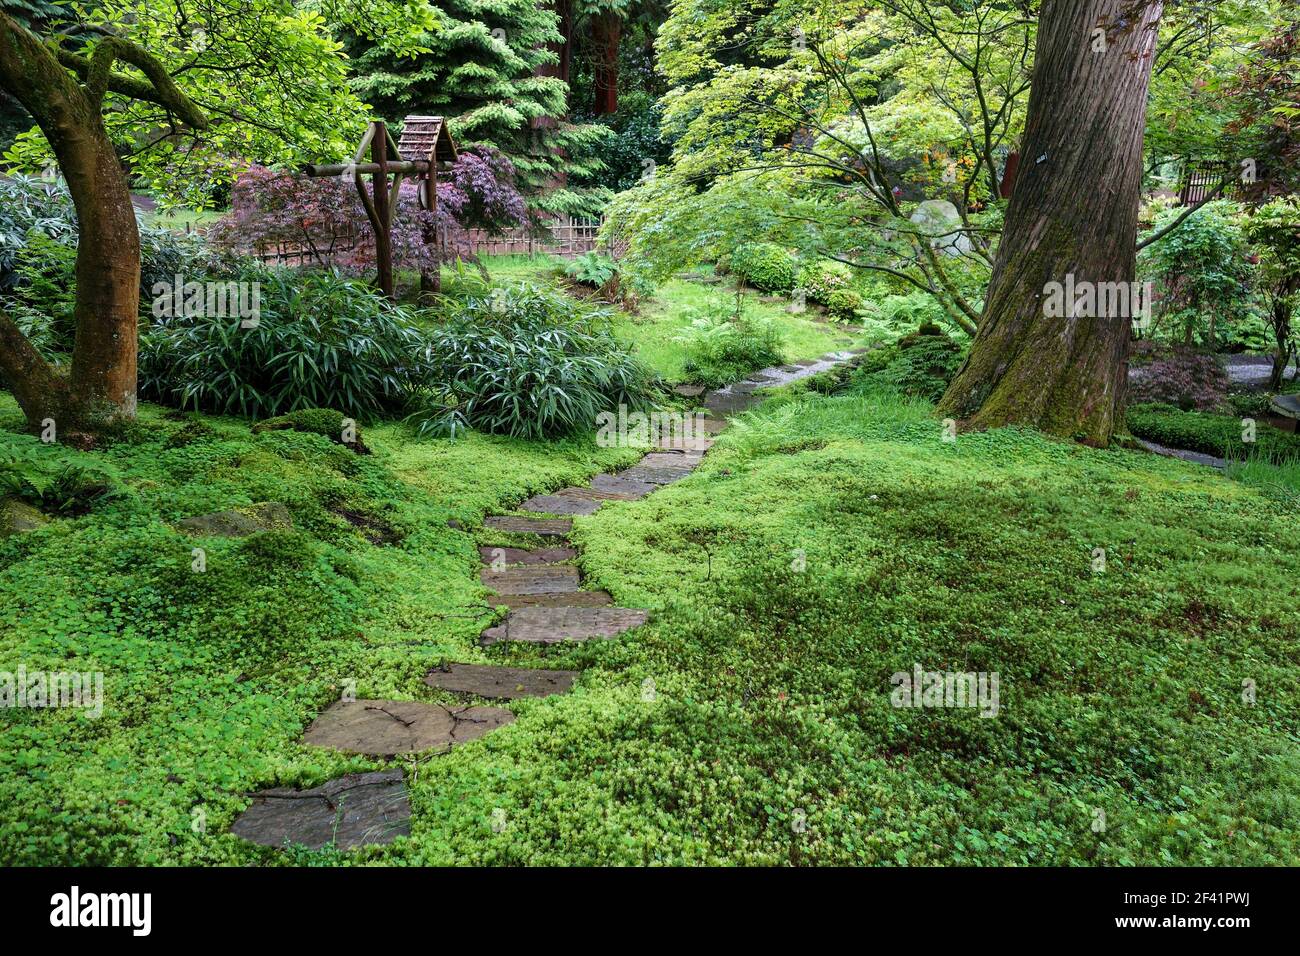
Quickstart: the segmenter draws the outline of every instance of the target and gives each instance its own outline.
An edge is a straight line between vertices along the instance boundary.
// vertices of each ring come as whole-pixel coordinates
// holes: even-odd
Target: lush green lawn
[[[615,311],[614,331],[621,339],[634,345],[645,362],[668,380],[674,382],[684,381],[682,346],[676,341],[690,326],[693,318],[704,311],[727,312],[734,308],[734,291],[730,283],[709,284],[675,278],[660,285],[649,299],[641,304],[637,314]],[[759,294],[749,289],[744,300],[751,314],[777,321],[782,330],[787,361],[815,358],[828,352],[852,346],[860,342],[859,330],[826,321],[812,305],[803,313],[790,313],[784,301],[761,301]],[[485,263],[495,281],[555,281],[556,270],[563,267],[563,260],[547,256],[485,256]]]
[[[35,453],[108,466],[130,491],[96,513],[0,542],[0,661],[26,667],[105,672],[107,709],[99,721],[69,709],[9,711],[0,730],[0,858],[17,863],[332,861],[333,854],[279,854],[224,834],[254,788],[311,784],[380,762],[307,748],[297,742],[305,725],[353,679],[358,695],[450,701],[420,683],[424,670],[445,657],[580,667],[586,674],[572,695],[510,704],[518,721],[448,755],[406,761],[414,813],[412,837],[338,860],[419,863],[851,862],[856,863],[1300,863],[1300,567],[1294,519],[1253,489],[1196,466],[1124,451],[1098,452],[1007,429],[944,443],[928,407],[872,394],[779,399],[727,434],[695,475],[638,503],[615,504],[576,524],[586,574],[623,604],[653,609],[649,626],[612,641],[555,649],[477,648],[476,636],[490,620],[476,576],[479,516],[631,457],[581,442],[540,445],[471,436],[459,442],[412,442],[392,427],[366,431],[376,455],[360,458],[316,436],[277,432],[254,436],[237,420],[173,421],[146,407],[141,440],[89,455],[41,446]],[[890,707],[891,673],[922,668],[999,673],[999,713]],[[169,525],[182,516],[257,500],[285,500],[300,531],[206,544],[208,571],[191,571],[191,541]],[[335,513],[344,507],[379,518],[399,533],[399,544],[374,547]],[[33,445],[4,398],[0,450]],[[1107,549],[1106,572],[1091,570],[1096,547]],[[508,814],[504,833],[490,827],[494,808]],[[1245,680],[1258,688],[1253,707],[1241,698]]]

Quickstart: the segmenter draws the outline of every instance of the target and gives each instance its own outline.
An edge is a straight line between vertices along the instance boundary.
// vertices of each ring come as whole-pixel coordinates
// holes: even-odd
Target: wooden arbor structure
[[[309,177],[352,177],[366,210],[375,239],[378,280],[381,289],[390,299],[395,297],[391,233],[396,214],[402,181],[409,176],[420,182],[419,198],[422,207],[431,211],[436,209],[438,167],[455,161],[457,154],[443,117],[413,115],[405,118],[400,144],[395,142],[384,121],[372,121],[351,161],[344,164],[313,164],[303,167],[303,173]],[[363,178],[368,175],[372,180],[369,192]]]

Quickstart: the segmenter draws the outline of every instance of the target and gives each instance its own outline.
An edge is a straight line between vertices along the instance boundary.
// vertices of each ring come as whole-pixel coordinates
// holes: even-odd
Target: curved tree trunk
[[[7,317],[0,316],[0,369],[31,424],[37,428],[44,419],[53,419],[59,432],[93,431],[114,420],[133,417],[136,410],[136,361],[140,271],[140,240],[127,182],[103,123],[99,104],[36,37],[0,11],[0,84],[31,113],[50,144],[66,180],[77,211],[79,236],[76,264],[75,345],[69,374],[60,374],[39,356]]]
[[[1163,3],[1159,0],[1046,0],[1042,7],[1023,149],[979,329],[969,355],[940,403],[940,410],[977,428],[1019,423],[1095,445],[1106,445],[1123,418],[1131,316],[1089,316],[1087,307],[1054,318],[1047,307],[1049,283],[1099,284],[1130,283],[1134,280],[1146,97]]]

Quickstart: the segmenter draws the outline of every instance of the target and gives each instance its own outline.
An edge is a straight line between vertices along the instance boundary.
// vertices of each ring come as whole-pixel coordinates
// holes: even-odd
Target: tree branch
[[[109,36],[99,40],[89,58],[66,49],[56,42],[51,44],[52,51],[61,65],[70,70],[80,78],[92,103],[98,108],[107,92],[161,106],[180,117],[188,125],[197,129],[207,129],[208,119],[201,109],[181,91],[162,63],[142,48],[118,37]],[[142,80],[115,71],[111,68],[117,60],[138,68],[148,79]]]

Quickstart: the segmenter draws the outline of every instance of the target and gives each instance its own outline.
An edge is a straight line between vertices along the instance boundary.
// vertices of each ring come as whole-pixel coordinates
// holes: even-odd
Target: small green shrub
[[[553,290],[523,285],[509,289],[496,289],[486,298],[470,299],[434,333],[427,351],[426,374],[408,419],[422,435],[454,436],[465,428],[534,439],[547,438],[594,428],[599,413],[623,405],[636,409],[648,407],[657,385],[652,374],[600,324],[603,313],[582,314],[570,299]]]
[[[818,259],[801,267],[798,273],[796,288],[803,293],[807,300],[829,307],[835,292],[847,291],[852,281],[852,268],[844,263],[829,259]]]
[[[1183,410],[1168,404],[1153,403],[1131,407],[1127,413],[1127,424],[1130,432],[1137,437],[1169,447],[1197,452],[1231,460],[1256,459],[1279,463],[1300,457],[1300,437],[1286,433],[1260,422],[1255,424],[1255,442],[1246,442],[1243,437],[1247,430],[1242,418]]]
[[[826,304],[828,315],[836,321],[848,323],[857,319],[863,308],[863,301],[861,296],[855,291],[851,289],[838,289],[831,292],[827,298]]]
[[[795,260],[786,249],[771,243],[755,243],[738,247],[732,255],[730,265],[731,271],[745,282],[763,292],[790,292],[795,286]]]
[[[359,428],[341,412],[331,409],[311,408],[292,412],[256,423],[252,428],[253,433],[288,430],[323,436],[336,443],[345,445],[360,453],[369,454],[368,450],[362,441]]]
[[[696,315],[687,331],[675,339],[684,348],[684,370],[694,381],[709,387],[720,387],[739,380],[756,370],[781,364],[784,360],[781,333],[777,325],[769,319],[753,316],[742,311],[728,315],[720,301],[715,307]]]

